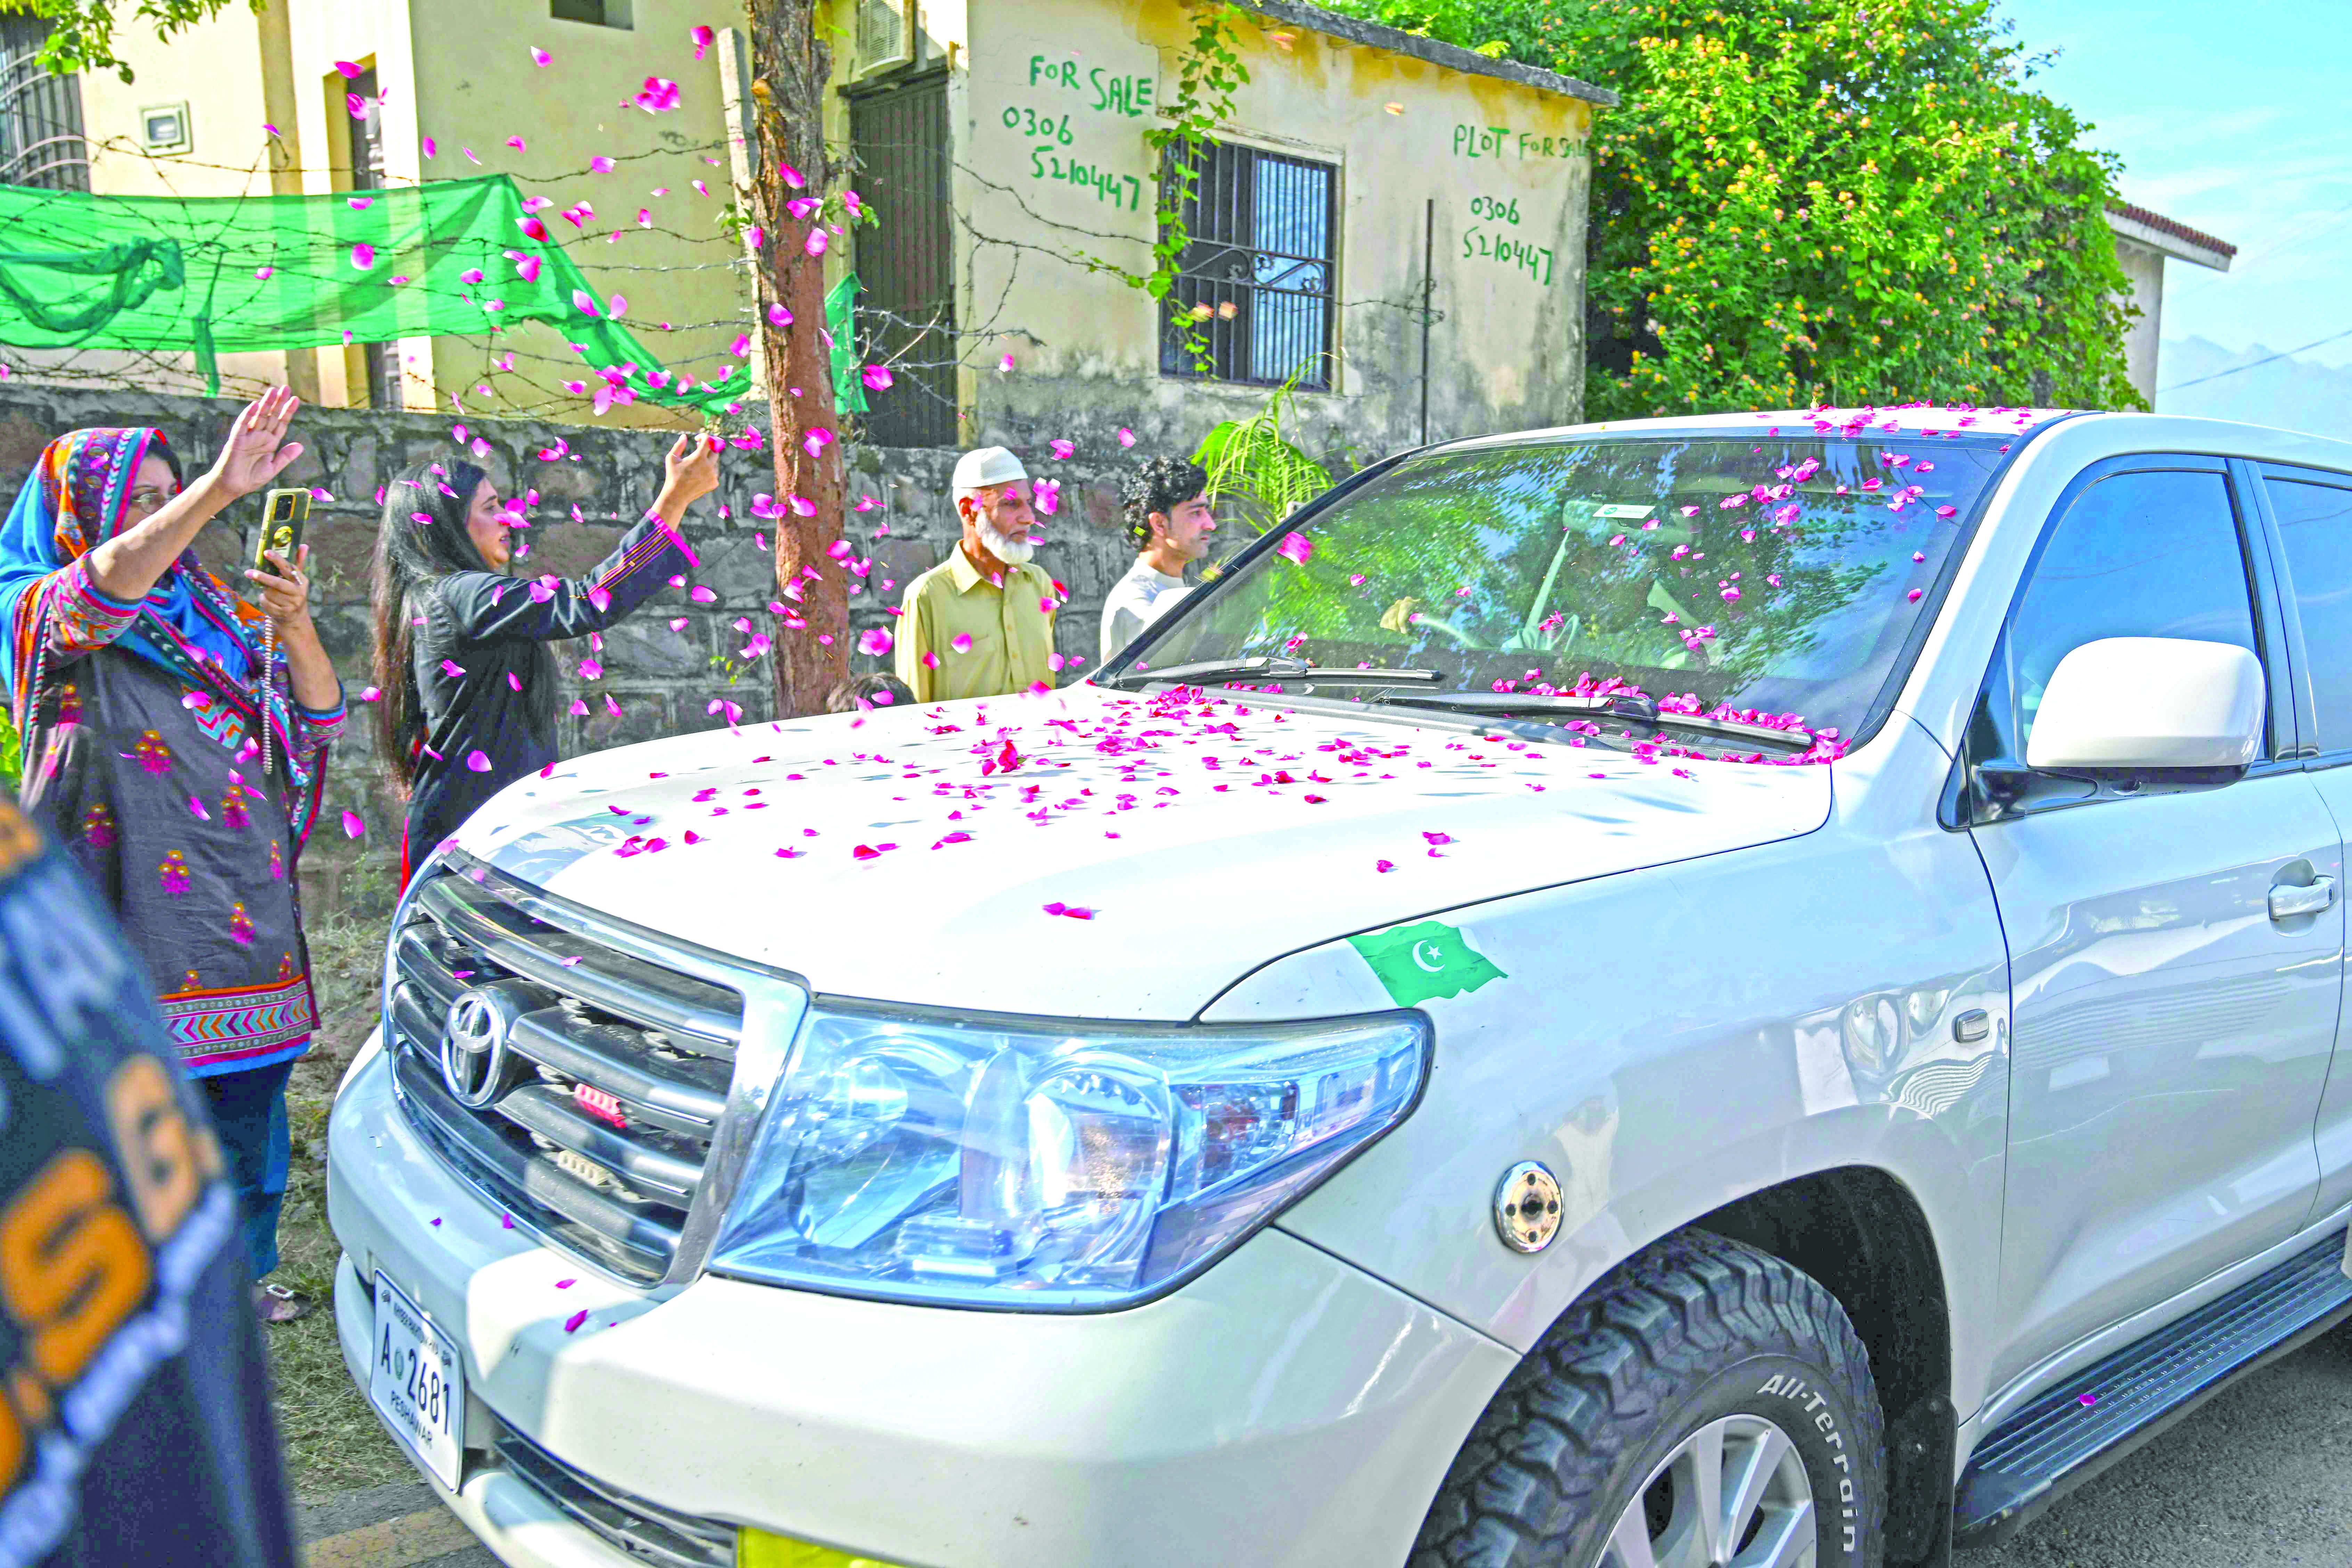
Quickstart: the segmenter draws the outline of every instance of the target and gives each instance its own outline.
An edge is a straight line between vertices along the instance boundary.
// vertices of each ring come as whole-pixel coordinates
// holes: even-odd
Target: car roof
[[[1643,437],[1803,435],[1859,437],[1866,435],[2001,438],[2037,435],[2058,424],[2095,424],[2116,435],[2141,437],[2152,449],[2216,452],[2352,471],[2352,441],[2250,424],[2174,415],[2046,408],[1979,407],[1964,405],[1914,404],[1894,406],[1832,407],[1684,415],[1644,419],[1602,421],[1454,441],[1431,449],[1471,450],[1519,442],[1611,436]]]

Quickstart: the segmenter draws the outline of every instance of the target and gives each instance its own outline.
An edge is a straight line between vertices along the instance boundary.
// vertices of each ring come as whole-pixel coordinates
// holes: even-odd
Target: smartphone
[[[274,489],[266,493],[263,519],[253,563],[254,568],[274,574],[278,570],[264,558],[267,552],[278,552],[290,566],[294,564],[304,538],[311,497],[307,488]]]

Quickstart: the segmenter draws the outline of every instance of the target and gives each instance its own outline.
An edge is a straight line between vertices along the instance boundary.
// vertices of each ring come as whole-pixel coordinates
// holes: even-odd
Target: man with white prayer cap
[[[1054,615],[1063,595],[1048,574],[1032,563],[1037,519],[1032,510],[1028,477],[1019,457],[1003,447],[990,447],[964,453],[954,468],[951,487],[963,536],[947,561],[917,577],[906,590],[896,644],[896,669],[919,701],[1003,695],[1052,685]]]

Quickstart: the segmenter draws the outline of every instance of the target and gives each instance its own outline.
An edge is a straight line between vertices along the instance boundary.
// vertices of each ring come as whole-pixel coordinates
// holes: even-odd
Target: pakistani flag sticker
[[[1494,963],[1470,946],[1462,931],[1434,920],[1428,920],[1348,938],[1398,1006],[1411,1006],[1428,1000],[1449,998],[1475,991],[1491,981],[1508,977]]]

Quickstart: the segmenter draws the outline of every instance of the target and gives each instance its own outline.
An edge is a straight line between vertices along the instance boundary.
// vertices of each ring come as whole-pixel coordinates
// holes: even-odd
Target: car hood
[[[1454,730],[1216,699],[1142,698],[1082,687],[1062,692],[726,729],[599,752],[511,785],[463,827],[457,844],[519,879],[659,932],[799,973],[819,992],[970,1009],[1121,1019],[1189,1018],[1250,971],[1284,954],[1370,929],[1540,887],[1706,855],[1811,832],[1827,819],[1832,769],[1636,759],[1600,747],[1479,739]]]

